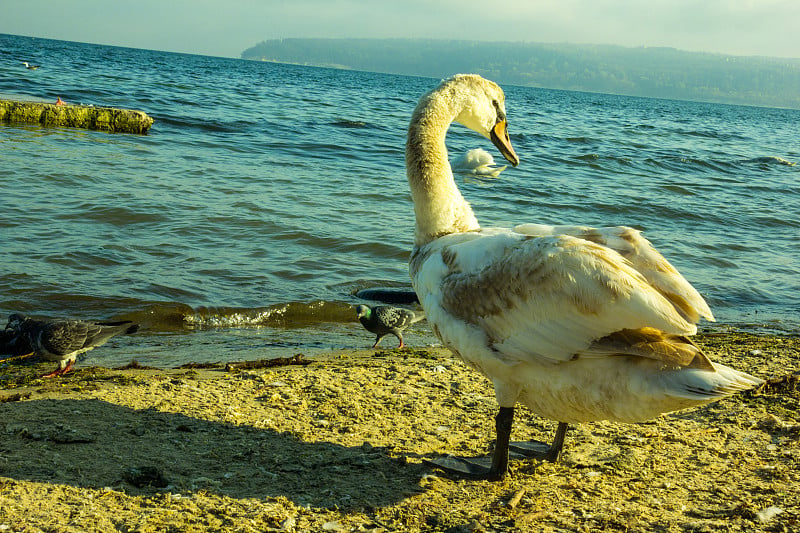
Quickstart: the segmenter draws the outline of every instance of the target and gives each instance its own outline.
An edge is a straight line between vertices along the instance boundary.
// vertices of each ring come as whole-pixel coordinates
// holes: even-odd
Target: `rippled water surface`
[[[0,97],[128,107],[145,111],[156,119],[149,135],[140,136],[0,123],[0,242],[3,247],[0,312],[87,318],[132,318],[144,324],[141,333],[89,354],[90,364],[114,364],[136,358],[142,363],[170,366],[193,360],[236,360],[334,348],[368,346],[372,339],[354,320],[355,291],[369,287],[407,287],[407,258],[412,243],[413,213],[405,177],[403,152],[407,122],[419,96],[436,85],[438,80],[187,55],[0,35]],[[800,303],[800,154],[800,111],[658,100],[506,86],[511,139],[523,163],[493,179],[457,178],[483,225],[509,225],[526,222],[637,226],[701,290],[724,325],[761,324],[779,330],[798,331]],[[455,125],[447,138],[452,157],[476,147],[494,150],[487,140]],[[407,335],[412,346],[434,341],[424,324]],[[42,65],[37,71],[24,69],[22,60]]]

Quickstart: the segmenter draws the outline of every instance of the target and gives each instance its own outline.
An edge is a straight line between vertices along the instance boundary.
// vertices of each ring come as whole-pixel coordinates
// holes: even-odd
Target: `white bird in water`
[[[507,165],[497,166],[491,154],[482,148],[472,149],[452,160],[451,167],[454,172],[470,174],[481,176],[496,177],[507,168]]]
[[[39,68],[41,67],[38,65],[34,65],[30,64],[27,62],[23,62],[23,65],[29,70],[35,70]]]
[[[482,228],[456,185],[448,162],[445,139],[450,123],[456,121],[488,138],[514,167],[520,162],[508,137],[504,94],[498,85],[475,75],[457,75],[422,97],[413,114],[408,131],[405,162],[416,215],[415,244],[410,260],[411,281],[435,335],[457,356],[492,380],[500,408],[496,418],[497,441],[491,460],[477,461],[451,457],[430,461],[448,471],[490,479],[501,479],[507,472],[510,436],[515,404],[520,401],[538,415],[560,422],[552,445],[522,442],[516,447],[530,456],[553,461],[558,458],[569,423],[603,420],[634,422],[654,418],[661,414],[706,403],[757,385],[761,380],[712,361],[690,339],[701,316],[713,321],[711,310],[701,296],[639,232],[627,227],[591,228],[583,226],[552,226],[529,224],[508,228]]]

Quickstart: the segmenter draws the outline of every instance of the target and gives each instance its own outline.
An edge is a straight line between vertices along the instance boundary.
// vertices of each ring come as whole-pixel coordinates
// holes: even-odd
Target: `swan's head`
[[[445,81],[441,87],[449,91],[461,110],[455,118],[456,121],[490,139],[507,161],[514,166],[519,165],[519,159],[511,145],[507,129],[504,93],[498,85],[477,75],[470,75],[459,74]]]

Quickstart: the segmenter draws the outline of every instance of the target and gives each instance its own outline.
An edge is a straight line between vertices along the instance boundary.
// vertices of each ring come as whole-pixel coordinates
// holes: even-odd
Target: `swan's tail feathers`
[[[753,388],[763,383],[761,379],[720,364],[714,363],[716,371],[712,372],[707,370],[688,368],[671,374],[665,378],[669,383],[670,391],[672,395],[692,400],[709,401],[727,396]]]

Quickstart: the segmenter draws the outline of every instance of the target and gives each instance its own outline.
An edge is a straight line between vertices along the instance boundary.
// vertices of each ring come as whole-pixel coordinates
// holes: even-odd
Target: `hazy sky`
[[[800,0],[791,0],[336,0],[2,0],[0,32],[20,35],[238,58],[242,51],[266,39],[294,37],[382,37],[458,39],[471,40],[618,44],[628,46],[668,46],[686,50],[742,55],[761,55],[800,58]]]

